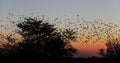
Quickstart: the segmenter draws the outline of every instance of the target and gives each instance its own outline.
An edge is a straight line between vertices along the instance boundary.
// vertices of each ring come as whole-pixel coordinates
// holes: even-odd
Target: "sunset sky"
[[[0,19],[6,20],[4,19],[9,16],[8,15],[9,12],[14,14],[15,15],[22,15],[27,16],[31,15],[32,12],[33,14],[33,16],[38,16],[40,14],[42,15],[43,14],[48,17],[53,18],[59,18],[64,20],[66,16],[68,18],[73,18],[77,15],[79,15],[85,19],[88,20],[95,20],[100,19],[105,22],[111,22],[119,25],[120,23],[120,0],[0,0]],[[87,57],[92,56],[98,56],[98,53],[97,52],[99,48],[105,48],[105,45],[99,41],[98,43],[93,44],[92,42],[86,43],[82,43],[79,41],[75,43],[74,42],[73,46],[78,49],[80,53],[77,53],[75,56]],[[4,21],[4,23],[7,23],[7,21]],[[63,20],[62,22],[64,22]]]

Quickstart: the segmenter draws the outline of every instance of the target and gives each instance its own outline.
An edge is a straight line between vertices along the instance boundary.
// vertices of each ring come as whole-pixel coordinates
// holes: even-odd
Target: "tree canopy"
[[[75,39],[75,36],[76,32],[70,29],[66,29],[62,31],[61,31],[54,27],[55,26],[50,24],[46,22],[45,22],[42,20],[40,20],[29,17],[30,18],[25,18],[25,20],[24,21],[17,24],[16,24],[19,30],[18,34],[22,35],[23,39],[22,42],[20,42],[12,46],[10,45],[5,45],[5,47],[0,50],[4,52],[4,53],[4,55],[8,56],[19,57],[17,56],[28,57],[70,57],[76,52],[76,48],[75,50],[70,43],[71,41]],[[6,52],[7,50],[7,53],[5,53]]]
[[[120,58],[120,46],[119,39],[116,38],[116,39],[111,40],[106,43],[107,49],[106,50],[102,49],[99,50],[99,53],[102,57],[107,58],[117,58],[115,59]]]

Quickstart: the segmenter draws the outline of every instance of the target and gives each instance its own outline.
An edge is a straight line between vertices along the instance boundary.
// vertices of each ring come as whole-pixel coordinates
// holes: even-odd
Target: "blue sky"
[[[22,14],[26,16],[30,14],[31,13],[35,13],[39,12],[48,16],[51,17],[51,16],[60,18],[64,16],[65,15],[70,16],[68,17],[73,17],[77,15],[78,14],[83,17],[85,18],[94,19],[102,19],[104,21],[110,21],[118,23],[120,19],[120,0],[33,0],[35,1],[31,0],[0,0],[0,18],[2,18],[8,16],[8,12],[10,12],[17,15],[20,14],[18,15]]]

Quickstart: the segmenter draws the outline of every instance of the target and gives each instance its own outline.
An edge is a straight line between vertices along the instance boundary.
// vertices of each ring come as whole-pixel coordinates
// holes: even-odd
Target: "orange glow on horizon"
[[[83,54],[89,56],[87,57],[92,56],[99,56],[99,52],[98,54],[99,50],[99,49],[104,48],[102,49],[106,49],[106,46],[104,42],[101,42],[99,41],[95,43],[89,42],[85,43],[81,42],[75,42],[71,43],[73,47],[77,49],[80,54]]]

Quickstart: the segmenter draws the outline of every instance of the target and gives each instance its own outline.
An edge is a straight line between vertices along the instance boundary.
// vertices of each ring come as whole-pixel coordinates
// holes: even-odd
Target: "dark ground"
[[[11,58],[13,57],[9,58],[0,58],[0,63],[9,63],[7,62],[11,63],[120,63],[119,60],[120,62],[120,59],[113,59],[99,58],[24,58],[26,57],[22,58],[23,57],[15,58]]]

